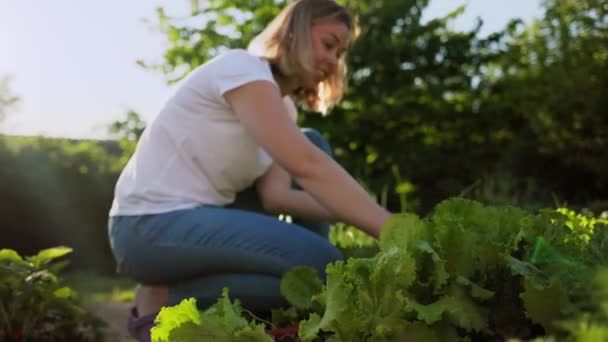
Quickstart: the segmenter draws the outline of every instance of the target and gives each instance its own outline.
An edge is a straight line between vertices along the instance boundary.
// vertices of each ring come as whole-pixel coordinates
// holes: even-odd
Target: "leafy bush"
[[[79,141],[39,137],[8,137],[0,135],[0,177],[3,181],[3,195],[0,201],[0,234],[2,234],[2,248],[10,248],[23,255],[31,255],[42,249],[64,245],[73,248],[70,267],[76,269],[93,269],[99,272],[114,273],[115,263],[111,255],[107,234],[107,220],[115,183],[122,164],[123,152],[122,147],[115,142]]]
[[[591,306],[586,309],[584,314],[568,321],[560,322],[560,325],[572,335],[572,339],[579,342],[585,342],[604,341],[608,340],[608,270],[604,269],[599,271],[593,280],[590,296],[593,300]]]
[[[79,306],[78,295],[71,288],[64,286],[58,277],[58,273],[67,266],[67,261],[54,262],[59,258],[69,254],[72,250],[66,247],[59,247],[42,250],[36,255],[24,258],[12,249],[0,249],[0,340],[22,341],[101,341],[101,332],[102,322],[88,313]]]

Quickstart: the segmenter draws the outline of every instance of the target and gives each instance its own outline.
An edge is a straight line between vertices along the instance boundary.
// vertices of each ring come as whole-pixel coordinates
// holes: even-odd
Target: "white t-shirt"
[[[214,58],[196,69],[187,77],[159,114],[144,131],[135,151],[122,172],[116,185],[114,199],[109,216],[151,214],[195,207],[204,204],[225,205],[234,201],[236,193],[245,189],[266,171],[273,161],[246,131],[223,96],[227,91],[256,80],[266,80],[276,85],[268,62],[243,50],[230,50]]]

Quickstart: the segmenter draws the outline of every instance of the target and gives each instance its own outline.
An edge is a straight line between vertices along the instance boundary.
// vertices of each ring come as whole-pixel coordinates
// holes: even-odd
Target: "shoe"
[[[151,342],[151,336],[150,331],[153,326],[154,328],[154,322],[157,314],[151,314],[140,317],[139,316],[136,308],[131,308],[127,324],[127,329],[131,337],[136,339],[141,342]]]

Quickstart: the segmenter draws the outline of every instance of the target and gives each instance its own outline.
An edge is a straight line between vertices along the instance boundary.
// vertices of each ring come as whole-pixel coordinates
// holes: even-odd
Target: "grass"
[[[73,271],[64,273],[62,277],[65,283],[80,294],[84,302],[128,302],[133,300],[134,296],[134,291],[136,284],[133,280],[125,277],[101,275],[93,272],[83,271]]]

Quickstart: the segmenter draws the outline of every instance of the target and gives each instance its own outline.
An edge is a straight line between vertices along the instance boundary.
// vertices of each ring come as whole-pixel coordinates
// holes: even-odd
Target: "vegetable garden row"
[[[258,319],[242,309],[237,299],[231,300],[227,289],[215,305],[203,311],[197,309],[195,299],[189,299],[176,306],[163,309],[152,331],[153,341],[270,341],[269,332],[278,332],[276,340],[327,341],[494,341],[516,340],[555,341],[600,341],[608,339],[608,271],[603,270],[608,260],[608,219],[583,216],[565,209],[540,211],[534,214],[515,207],[493,207],[465,199],[453,198],[438,204],[429,217],[422,218],[412,214],[398,214],[385,225],[374,256],[354,257],[328,265],[326,281],[322,281],[313,269],[301,267],[288,272],[282,280],[281,291],[292,306],[274,310],[271,323]],[[294,325],[300,328],[285,336],[286,328]]]
[[[385,225],[380,239],[365,247],[351,249],[346,241],[360,238],[344,230],[339,244],[347,258],[329,265],[323,281],[313,268],[297,267],[282,278],[281,291],[291,305],[273,310],[271,319],[262,319],[243,309],[237,298],[231,298],[227,288],[214,306],[201,311],[192,297],[175,306],[163,308],[152,331],[153,341],[417,341],[600,341],[608,339],[608,220],[575,213],[566,209],[548,210],[531,213],[515,207],[485,206],[478,202],[454,197],[438,204],[427,218],[411,214],[397,214]],[[25,259],[10,249],[0,249],[0,340],[91,341],[103,339],[99,321],[79,307],[77,295],[61,281],[58,273],[66,266],[66,262],[56,260],[71,252],[70,248],[52,248]]]

